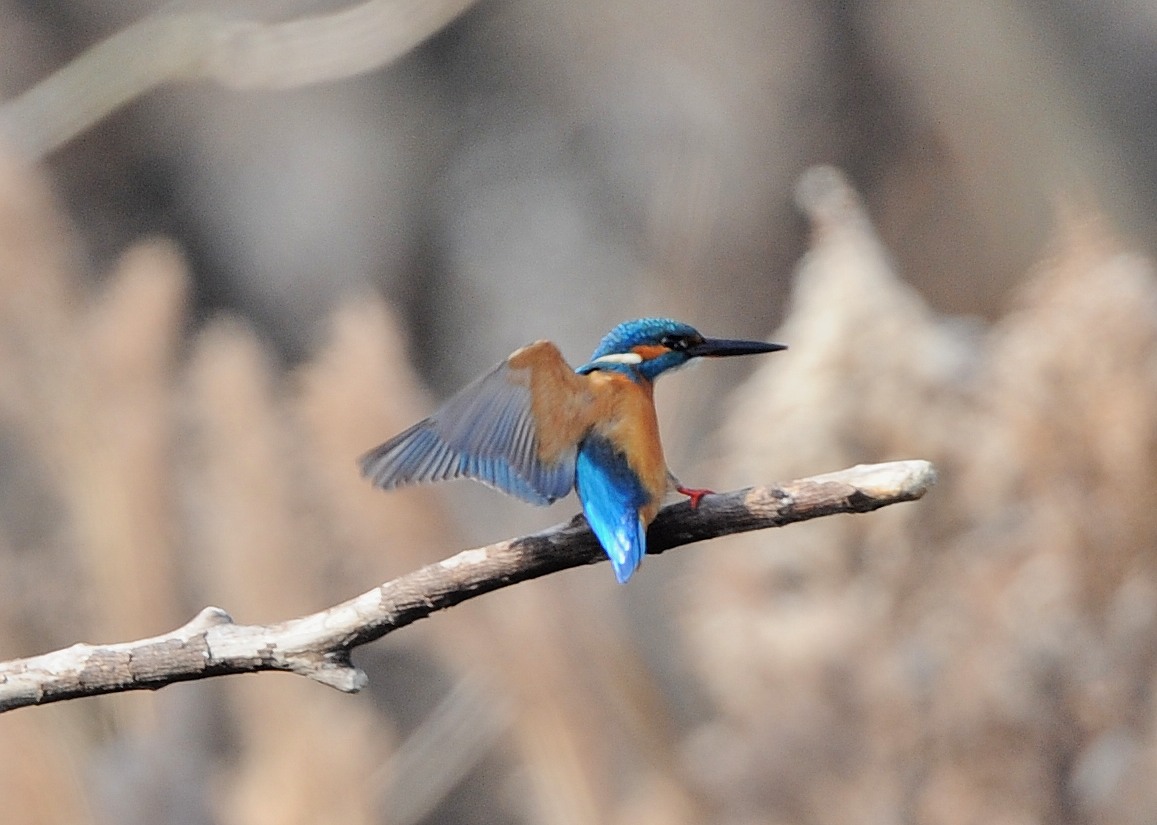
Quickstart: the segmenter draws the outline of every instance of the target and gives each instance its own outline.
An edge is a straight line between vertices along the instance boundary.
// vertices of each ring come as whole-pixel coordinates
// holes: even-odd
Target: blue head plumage
[[[698,331],[689,325],[672,319],[664,318],[642,318],[621,323],[603,337],[592,356],[592,361],[606,355],[628,353],[636,346],[661,344],[665,338],[702,338]]]
[[[683,365],[690,359],[686,347],[692,343],[702,341],[703,337],[690,325],[666,318],[644,318],[621,323],[604,336],[588,362],[577,370],[582,374],[598,370],[615,370],[653,380],[660,374]]]
[[[631,377],[653,381],[662,373],[680,367],[695,357],[717,357],[761,353],[784,349],[782,345],[757,342],[706,338],[690,325],[667,318],[644,318],[621,323],[604,337],[588,362],[577,370],[581,375],[598,370],[612,370],[624,373]]]

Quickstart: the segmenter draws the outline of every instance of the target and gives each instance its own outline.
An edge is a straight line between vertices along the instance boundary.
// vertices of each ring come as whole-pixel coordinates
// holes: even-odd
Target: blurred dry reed
[[[418,489],[384,496],[359,479],[353,459],[369,444],[413,420],[426,406],[393,321],[377,300],[353,301],[335,314],[328,341],[312,361],[287,374],[246,324],[218,318],[187,337],[184,265],[169,245],[153,240],[131,249],[97,289],[81,284],[69,236],[37,176],[13,164],[0,167],[3,333],[0,405],[11,478],[35,477],[40,500],[6,484],[3,511],[25,506],[57,515],[26,534],[0,530],[0,579],[6,587],[0,634],[4,657],[18,656],[77,640],[130,638],[178,623],[203,604],[221,604],[245,621],[270,620],[312,610],[463,545],[435,490]],[[506,732],[520,799],[503,801],[503,782],[484,783],[472,806],[480,817],[524,815],[538,822],[604,822],[615,818],[623,796],[661,821],[685,819],[690,807],[663,737],[659,748],[639,700],[655,706],[654,692],[612,613],[598,618],[563,582],[513,590],[502,601],[463,606],[411,633],[402,644],[435,661],[443,674],[395,707],[280,679],[231,680],[224,688],[182,686],[152,695],[77,703],[61,710],[0,720],[10,759],[41,753],[54,770],[7,772],[27,822],[216,821],[225,823],[418,821],[493,753]],[[413,730],[429,742],[394,752],[396,715],[440,691],[451,693],[430,711],[458,722],[439,728],[437,716]],[[624,772],[622,754],[640,746],[658,757]],[[396,679],[387,656],[367,664],[376,683]],[[626,717],[630,734],[614,733]]]
[[[463,606],[364,652],[372,690],[353,699],[289,678],[248,678],[16,712],[0,719],[0,807],[7,821],[36,823],[381,822],[691,823],[706,822],[1148,823],[1156,819],[1154,701],[1155,290],[1152,264],[1113,235],[1119,225],[1152,237],[1152,18],[1128,3],[936,3],[589,2],[488,2],[433,54],[372,83],[336,85],[315,96],[156,94],[79,142],[54,170],[74,231],[39,176],[0,161],[0,656],[20,656],[85,640],[127,639],[170,627],[212,601],[251,621],[307,611],[463,545],[462,529],[436,489],[377,494],[355,476],[353,457],[427,408],[391,311],[343,287],[380,278],[408,308],[426,360],[453,386],[544,327],[574,347],[610,319],[645,310],[681,315],[721,334],[758,334],[779,309],[780,275],[800,247],[784,191],[803,165],[830,157],[852,167],[917,292],[905,285],[853,193],[827,171],[812,175],[800,196],[815,231],[781,336],[793,348],[743,387],[709,483],[730,486],[818,472],[856,462],[918,456],[939,464],[942,486],[920,505],[713,544],[616,591],[595,571],[575,571]],[[10,96],[0,126],[31,154],[44,153],[138,90],[182,72],[268,86],[366,61],[366,51],[298,49],[304,61],[196,64],[223,43],[189,38],[177,22],[175,47],[140,72],[83,77],[81,106]],[[328,340],[289,375],[245,320],[217,318],[192,328],[182,254],[165,240],[141,241],[133,215],[153,219],[158,188],[220,255],[214,274],[302,351],[307,319],[335,305]],[[100,36],[131,3],[5,5],[0,83],[31,82]],[[668,452],[678,457],[718,407],[725,371],[703,372],[694,393],[664,384]],[[1056,224],[1053,252],[1004,303],[1053,220],[1047,205],[1062,187],[1093,193],[1110,218],[1079,202]],[[1003,318],[994,323],[937,317],[923,298]],[[222,54],[241,58],[260,30],[230,25]],[[87,256],[119,260],[91,287]]]
[[[790,342],[797,357],[766,364],[744,390],[728,429],[722,463],[731,479],[786,474],[856,461],[917,454],[938,464],[942,484],[920,507],[894,510],[871,520],[833,519],[779,535],[731,540],[732,550],[696,557],[687,627],[691,652],[719,713],[692,738],[691,755],[725,822],[751,822],[752,811],[777,821],[842,823],[905,820],[930,823],[1055,822],[1143,823],[1156,815],[1153,650],[1157,644],[1157,507],[1157,282],[1152,263],[1128,250],[1093,213],[1065,209],[1051,255],[1029,277],[1012,312],[990,329],[938,318],[896,276],[854,193],[832,169],[807,175],[799,196],[814,225],[814,246],[799,270],[791,317],[777,335]]]
[[[418,490],[384,502],[360,485],[352,459],[377,434],[395,429],[415,413],[415,382],[407,372],[393,370],[395,399],[383,398],[386,385],[367,376],[391,376],[384,363],[403,364],[400,342],[382,308],[370,302],[337,318],[333,346],[318,359],[334,368],[306,372],[297,384],[286,381],[250,330],[238,321],[216,321],[187,343],[183,310],[185,275],[180,259],[168,245],[149,241],[130,251],[101,288],[91,290],[80,283],[69,237],[38,179],[8,162],[0,172],[0,279],[4,316],[0,397],[10,477],[37,480],[42,500],[27,501],[27,492],[5,496],[4,511],[28,505],[56,514],[54,523],[35,524],[31,535],[3,535],[4,620],[0,630],[5,656],[71,640],[126,638],[181,621],[197,605],[214,600],[253,620],[272,619],[320,606],[370,577],[376,581],[456,544],[428,494]],[[223,743],[233,750],[228,769],[202,770],[219,792],[200,791],[220,822],[378,822],[372,778],[390,753],[391,725],[373,705],[290,684],[236,682],[214,706],[231,720],[224,743],[207,741],[188,729],[188,695],[177,692],[79,704],[56,714],[5,720],[6,810],[26,822],[131,821],[182,821],[181,812],[115,801],[104,808],[86,778],[117,741],[176,743],[206,762]],[[142,797],[180,797],[189,790],[162,786],[185,778],[124,764],[122,777],[103,777],[131,792],[133,774],[154,787],[137,789]],[[135,752],[145,760],[154,750],[142,745]]]
[[[0,718],[0,797],[12,821],[54,823],[534,821],[540,823],[656,822],[1149,822],[1156,814],[1152,684],[1157,633],[1154,490],[1157,471],[1157,288],[1151,263],[1126,248],[1088,208],[1067,209],[1051,256],[1030,275],[1013,310],[993,326],[939,318],[898,278],[853,190],[831,169],[807,175],[799,198],[814,227],[813,247],[800,266],[791,316],[778,334],[793,345],[790,356],[767,364],[742,390],[726,428],[718,472],[727,485],[811,473],[862,461],[918,456],[938,462],[944,481],[921,505],[718,543],[691,555],[687,578],[655,613],[673,625],[681,668],[659,679],[638,640],[662,638],[623,606],[635,595],[579,570],[462,606],[366,653],[374,689],[351,699],[297,679],[247,678],[21,712]],[[435,488],[381,495],[357,478],[353,460],[365,446],[410,422],[427,407],[391,313],[373,298],[346,303],[333,317],[327,342],[299,369],[287,371],[244,321],[219,317],[194,330],[185,316],[186,276],[180,254],[163,240],[136,244],[97,288],[85,284],[74,238],[35,172],[1,163],[0,184],[0,656],[21,656],[82,639],[115,641],[169,628],[209,602],[253,622],[307,611],[461,546],[458,526]],[[703,694],[679,725],[671,696],[676,679]]]

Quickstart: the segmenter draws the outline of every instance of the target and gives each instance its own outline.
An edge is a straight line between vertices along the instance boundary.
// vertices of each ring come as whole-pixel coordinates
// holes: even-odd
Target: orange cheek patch
[[[631,351],[638,355],[645,361],[659,357],[669,352],[668,348],[661,345],[641,345],[633,348]]]

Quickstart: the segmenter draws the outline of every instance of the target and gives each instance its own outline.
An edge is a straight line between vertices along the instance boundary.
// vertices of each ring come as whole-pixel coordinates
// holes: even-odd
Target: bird
[[[461,390],[433,414],[366,453],[360,460],[362,474],[380,489],[466,477],[535,505],[548,505],[576,490],[587,522],[611,562],[617,581],[625,584],[639,566],[646,549],[646,530],[670,490],[688,496],[693,508],[712,490],[686,487],[669,471],[663,454],[652,388],[656,378],[697,359],[768,353],[787,349],[786,345],[756,341],[707,338],[690,325],[667,318],[643,318],[620,323],[603,338],[588,361],[574,370],[554,343],[542,339],[518,349],[494,369]]]

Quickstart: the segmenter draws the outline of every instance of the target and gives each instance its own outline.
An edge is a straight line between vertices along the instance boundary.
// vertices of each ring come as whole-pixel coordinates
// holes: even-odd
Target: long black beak
[[[783,344],[741,340],[715,339],[706,339],[700,343],[690,347],[685,351],[689,357],[724,357],[757,354],[786,350],[788,346]]]

